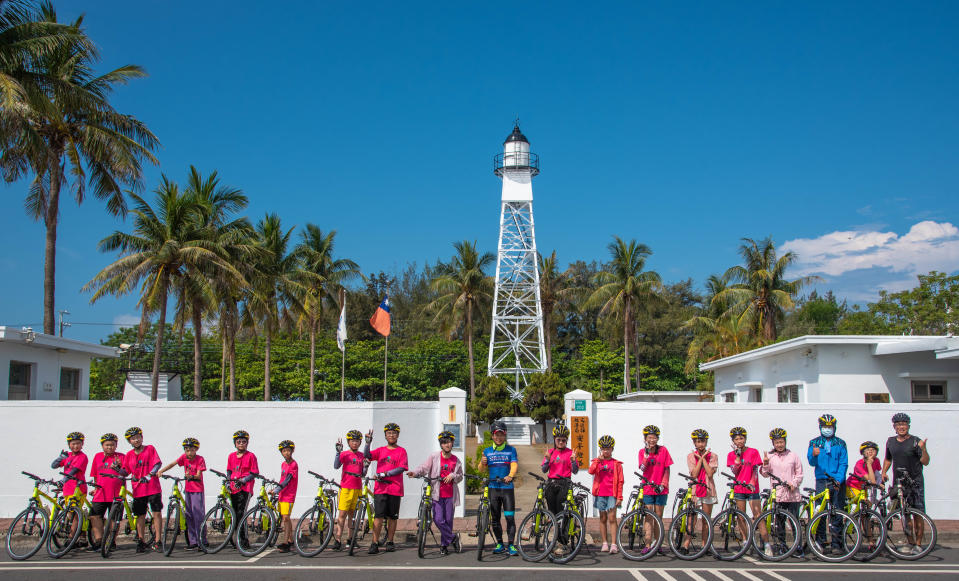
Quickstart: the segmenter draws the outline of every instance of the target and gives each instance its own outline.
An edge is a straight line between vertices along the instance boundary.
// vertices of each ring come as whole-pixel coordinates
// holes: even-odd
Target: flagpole
[[[339,294],[341,310],[337,331],[337,341],[341,351],[341,401],[345,401],[345,358],[346,342],[345,307],[346,294],[345,289],[341,287],[339,290]]]
[[[341,401],[345,401],[345,343],[344,348],[342,352],[341,369]]]
[[[389,334],[385,338],[384,363],[384,371],[383,394],[383,400],[387,402],[387,371],[388,349],[388,344]]]

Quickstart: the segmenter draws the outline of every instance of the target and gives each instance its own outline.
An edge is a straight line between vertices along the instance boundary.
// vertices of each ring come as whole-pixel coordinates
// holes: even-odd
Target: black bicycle
[[[890,496],[891,501],[885,521],[886,537],[885,547],[888,552],[897,558],[905,560],[917,560],[927,555],[935,548],[938,534],[934,521],[923,510],[909,506],[909,497],[918,490],[918,484],[903,467],[896,471],[896,483],[892,488]]]
[[[477,536],[477,560],[481,560],[486,546],[486,541],[487,537],[493,538],[494,534],[492,529],[491,512],[489,493],[489,484],[494,482],[501,483],[506,483],[502,478],[492,478],[470,475],[466,475],[467,479],[479,481],[483,487],[483,491],[477,511],[476,524],[475,532],[469,536]],[[459,541],[457,534],[457,552],[460,552]]]

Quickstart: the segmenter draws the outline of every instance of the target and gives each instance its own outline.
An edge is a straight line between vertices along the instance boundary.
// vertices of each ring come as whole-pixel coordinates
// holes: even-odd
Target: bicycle
[[[761,495],[763,511],[753,520],[752,529],[753,548],[760,557],[769,561],[778,562],[786,559],[793,555],[799,548],[802,542],[802,528],[798,518],[778,504],[776,491],[779,486],[789,487],[787,483],[770,473],[769,477],[773,484],[772,488],[763,491]],[[763,533],[759,527],[764,529],[770,544],[770,552],[765,551],[763,544]]]
[[[312,506],[300,517],[294,532],[294,547],[301,556],[312,557],[323,551],[331,541],[333,533],[333,524],[335,520],[335,501],[338,484],[312,471],[307,472],[319,481],[318,490]]]
[[[721,472],[721,475],[727,478],[729,491],[725,496],[720,512],[712,521],[713,536],[710,549],[717,559],[729,561],[742,557],[750,548],[752,544],[753,530],[752,522],[743,510],[737,508],[735,497],[735,486],[744,487],[751,492],[755,492],[755,486],[739,481],[732,474]]]
[[[568,479],[564,479],[568,485],[566,499],[560,512],[556,514],[558,529],[561,533],[557,535],[557,541],[553,551],[548,555],[551,561],[558,564],[564,564],[575,558],[581,549],[585,538],[586,525],[585,506],[590,490],[583,486]],[[580,493],[574,494],[577,489]],[[557,554],[557,550],[562,552]]]
[[[874,506],[884,506],[886,496],[884,492],[884,487],[880,484],[872,483],[865,479],[855,475],[850,476],[861,483],[861,488],[852,496],[847,498],[845,509],[859,524],[862,535],[862,542],[859,549],[851,558],[860,561],[867,561],[873,559],[883,550],[887,536],[884,518]],[[870,501],[870,489],[877,492],[874,499]]]
[[[239,521],[235,535],[235,542],[238,552],[247,557],[253,557],[275,543],[280,533],[280,517],[278,509],[278,498],[279,494],[276,489],[281,484],[257,474],[253,474],[254,478],[259,479],[261,484],[255,505],[248,510]],[[267,486],[274,486],[273,490],[267,493]]]
[[[914,492],[919,486],[904,468],[898,468],[896,483],[892,488],[889,497],[892,502],[884,522],[887,535],[885,545],[886,550],[895,557],[904,560],[917,560],[929,554],[935,547],[938,535],[935,522],[922,510],[909,506],[909,493]],[[921,543],[928,538],[929,542],[923,546]]]
[[[669,533],[669,541],[670,547],[675,555],[682,560],[694,560],[704,555],[709,549],[712,539],[712,529],[709,516],[701,509],[697,507],[694,498],[695,487],[700,484],[698,479],[679,472],[679,476],[687,480],[689,486],[678,490],[675,496]],[[697,523],[702,523],[701,532],[697,533]],[[699,540],[699,545],[693,548],[693,543]]]
[[[186,536],[186,502],[180,489],[180,483],[186,479],[165,475],[161,475],[162,478],[168,479],[173,481],[173,489],[168,501],[167,513],[162,534],[161,544],[164,556],[169,556],[173,550],[178,536],[181,532]]]
[[[489,484],[494,482],[499,483],[505,483],[504,479],[499,477],[495,478],[477,476],[466,474],[465,478],[479,481],[483,487],[483,491],[477,511],[476,526],[475,532],[469,535],[477,537],[477,561],[482,560],[482,556],[485,549],[486,536],[493,538],[494,534],[492,527],[490,502],[489,495]],[[457,534],[456,541],[456,546],[457,553],[461,551],[459,539]]]
[[[532,472],[527,473],[538,481],[537,497],[532,510],[523,520],[517,531],[516,546],[523,559],[532,562],[540,561],[552,552],[556,544],[557,522],[555,515],[549,511],[544,498],[544,490],[547,483],[546,479]]]
[[[369,487],[369,482],[376,482],[376,477],[362,476],[363,486],[354,511],[353,520],[352,542],[349,547],[348,554],[352,556],[360,540],[369,532],[373,529],[374,518],[373,497]],[[374,544],[378,539],[373,539]]]
[[[200,549],[206,553],[213,554],[223,549],[233,538],[236,526],[236,516],[231,504],[229,486],[235,483],[239,483],[239,479],[231,478],[221,472],[212,469],[208,471],[221,478],[221,490],[213,507],[205,514],[198,542]]]
[[[647,508],[644,499],[644,486],[652,486],[657,494],[665,490],[664,486],[650,482],[638,472],[633,473],[639,477],[640,485],[634,485],[624,509],[624,515],[617,530],[617,540],[620,551],[626,559],[637,561],[645,560],[657,554],[664,540],[665,530],[663,522],[654,510]]]
[[[433,484],[441,481],[441,478],[436,478],[425,476],[414,476],[423,480],[422,492],[418,510],[416,540],[417,538],[417,552],[419,558],[424,558],[425,552],[426,537],[428,532],[433,537],[433,541],[437,542],[432,529],[433,517]]]
[[[122,480],[123,484],[111,504],[104,519],[104,531],[101,543],[101,556],[107,559],[116,548],[116,541],[119,531],[121,521],[126,515],[126,524],[124,533],[128,535],[132,534],[135,541],[140,542],[141,540],[137,532],[136,525],[140,517],[133,514],[131,504],[133,498],[131,493],[127,490],[126,481],[133,478],[109,474],[101,474],[101,476]],[[146,544],[151,546],[155,541],[155,532],[152,525],[152,513],[148,510],[144,516],[144,529],[150,537]]]
[[[27,507],[15,517],[6,533],[6,549],[12,560],[25,560],[37,553],[44,544],[53,518],[59,510],[60,502],[58,497],[63,488],[60,482],[41,478],[28,472],[22,471],[21,473],[34,481],[33,491],[28,501]]]
[[[830,502],[831,488],[841,488],[841,483],[829,476],[828,484],[822,492],[817,493],[814,489],[808,488],[802,490],[811,496],[803,498],[805,504],[801,510],[801,519],[808,519],[804,525],[804,538],[806,545],[815,556],[823,561],[836,563],[845,561],[852,557],[859,549],[862,539],[861,531],[855,519],[843,510],[833,507]],[[819,527],[826,527],[821,539],[830,545],[820,543]],[[841,552],[834,556],[831,547],[841,548]],[[834,528],[830,525],[837,520],[841,521]]]
[[[86,541],[88,545],[93,545],[92,528],[89,522],[89,511],[92,506],[85,491],[84,493],[78,485],[73,494],[63,499],[60,509],[52,520],[46,542],[47,551],[50,556],[57,559],[69,552],[79,541],[81,534],[86,534]],[[65,475],[62,475],[77,482],[86,484],[92,488],[100,488],[93,482],[86,482],[81,479]]]

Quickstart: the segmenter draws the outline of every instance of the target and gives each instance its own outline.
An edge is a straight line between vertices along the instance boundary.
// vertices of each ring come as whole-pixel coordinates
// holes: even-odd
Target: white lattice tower
[[[509,393],[512,399],[521,401],[529,373],[543,373],[546,369],[546,359],[532,203],[532,178],[539,173],[538,157],[530,151],[530,144],[517,125],[504,143],[504,152],[494,157],[494,171],[502,180],[502,198],[494,302],[488,363],[488,375],[511,375],[514,381]]]

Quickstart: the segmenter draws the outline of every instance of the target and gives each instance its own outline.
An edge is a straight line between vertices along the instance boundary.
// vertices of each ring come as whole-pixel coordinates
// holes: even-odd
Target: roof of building
[[[10,343],[24,345],[35,348],[53,350],[61,352],[69,351],[83,353],[94,357],[115,358],[119,356],[117,349],[118,348],[35,332],[30,328],[17,328],[5,326],[0,326],[0,343]]]
[[[512,132],[506,139],[504,143],[514,142],[518,141],[521,142],[529,143],[528,139],[524,135],[520,130],[519,125],[514,125],[514,128]]]

